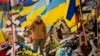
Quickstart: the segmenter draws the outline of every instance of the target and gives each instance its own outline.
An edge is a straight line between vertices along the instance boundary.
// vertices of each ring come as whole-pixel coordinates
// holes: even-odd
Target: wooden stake
[[[81,0],[80,1],[80,6],[79,4],[80,14],[81,26],[82,30],[81,28],[82,32],[80,40],[83,41],[81,43],[82,47],[81,45],[82,49],[84,56],[87,56],[87,40],[85,34],[85,30],[84,25],[83,21],[84,23],[83,18],[82,9],[81,4]]]

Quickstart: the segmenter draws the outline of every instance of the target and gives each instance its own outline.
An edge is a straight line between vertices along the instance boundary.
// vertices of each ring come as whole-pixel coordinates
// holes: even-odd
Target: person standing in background
[[[47,37],[47,33],[45,24],[41,18],[42,17],[38,15],[37,17],[36,15],[36,19],[32,22],[32,24],[25,30],[28,31],[32,30],[32,33],[33,37],[32,35],[33,43],[33,47],[37,53],[38,50],[38,47],[40,47],[40,54],[44,55],[43,54],[43,51],[44,47]]]

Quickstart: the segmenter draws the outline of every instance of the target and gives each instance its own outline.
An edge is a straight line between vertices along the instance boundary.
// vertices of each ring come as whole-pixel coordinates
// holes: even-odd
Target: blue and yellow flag
[[[30,5],[32,6],[24,6],[23,10],[19,13],[21,16],[24,16],[31,12],[32,8],[34,8],[34,5]]]
[[[37,0],[17,0],[17,3],[23,2],[24,6],[30,6],[36,3],[37,2],[39,1]]]
[[[70,0],[70,2],[67,15],[66,18],[66,19],[71,20],[72,18],[75,13],[75,8],[76,10],[75,5],[75,0]]]
[[[35,18],[36,16],[41,14],[41,13],[46,7],[46,0],[39,0],[38,2],[34,4],[34,6],[30,12],[29,14],[28,12],[28,15],[26,17],[27,20],[20,25],[23,27],[25,27],[31,24],[31,23]]]
[[[74,14],[71,18],[71,20],[68,20],[66,17],[68,10],[68,9],[70,6],[70,4],[71,0],[52,0],[51,2],[47,7],[41,14],[43,17],[43,19],[47,26],[50,26],[51,25],[59,19],[61,19],[65,20],[68,26],[69,27],[73,27],[71,26],[75,25],[75,12]]]
[[[0,27],[1,29],[3,25],[2,22],[3,22],[2,19],[2,13],[4,12],[0,11]]]
[[[3,33],[1,29],[3,28],[4,24],[2,23],[6,23],[2,21],[4,21],[5,12],[4,11],[0,11],[0,43],[5,42],[5,39]]]
[[[61,4],[66,2],[66,0],[60,0],[62,1],[57,0],[59,1],[55,0],[52,0],[50,4],[48,6],[41,14],[44,15],[45,14],[49,11],[55,8]],[[55,2],[57,3],[54,3]]]
[[[32,10],[32,8],[34,8],[34,4],[38,2],[38,0],[16,0],[16,1],[11,1],[14,4],[12,6],[15,10],[13,10],[13,14],[14,12],[19,12],[19,13],[21,16],[24,16],[27,15]],[[15,11],[16,10],[16,11]]]
[[[0,29],[3,28],[3,23],[4,17],[6,12],[4,11],[0,11]]]

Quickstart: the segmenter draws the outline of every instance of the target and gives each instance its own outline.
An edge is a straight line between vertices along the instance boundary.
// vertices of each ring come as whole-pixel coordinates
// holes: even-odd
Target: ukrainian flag
[[[0,11],[0,29],[3,28],[3,22],[4,24],[3,20],[4,22],[5,13],[7,12],[3,11]]]
[[[78,22],[76,21],[80,19],[76,18],[75,19],[76,24],[70,28],[71,33],[72,32],[76,32],[77,30],[80,26],[80,22]],[[78,7],[80,6],[80,0],[74,0],[73,4],[72,5],[74,4],[75,1],[75,7]],[[68,13],[72,16],[74,11],[70,14],[70,12]],[[70,17],[67,18],[72,19]],[[77,16],[77,14],[74,15]],[[73,5],[72,7],[74,8]],[[77,10],[76,8],[74,9]],[[71,10],[71,9],[70,8],[70,10]],[[85,18],[86,18],[86,17],[85,16]]]
[[[38,2],[38,0],[26,0],[24,3],[24,7],[22,11],[20,13],[21,16],[25,16],[26,15],[33,10],[31,9],[34,8],[34,4]],[[20,2],[20,1],[19,0],[19,2]]]
[[[0,27],[1,29],[3,25],[2,24],[2,13],[4,12],[0,11]]]
[[[43,19],[47,26],[50,26],[51,25],[59,19],[61,19],[65,20],[68,26],[69,27],[73,27],[71,26],[75,25],[75,14],[73,15],[71,20],[66,19],[67,12],[66,14],[67,11],[68,13],[68,9],[70,5],[69,6],[70,0],[52,0],[50,4],[48,6],[41,14],[43,15]]]
[[[34,4],[38,2],[38,0],[28,0],[22,1],[24,0],[18,0],[17,2],[13,1],[11,1],[12,3],[15,2],[14,4],[18,4],[22,2],[23,2],[24,7],[23,7],[21,11],[20,10],[16,10],[12,9],[12,13],[19,13],[12,16],[16,17],[15,18],[15,19],[19,17],[19,14],[21,16],[25,16],[26,15],[32,11],[32,8],[34,8]],[[17,6],[17,9],[22,6],[19,6],[21,5]],[[13,4],[13,6],[14,6],[14,5]]]
[[[41,14],[41,13],[46,7],[46,0],[39,0],[35,5],[34,3],[34,8],[31,8],[33,9],[29,12],[31,13],[28,13],[27,17],[26,15],[27,20],[20,25],[23,27],[25,27],[29,25],[30,23],[31,25],[31,23],[35,18],[36,16]]]
[[[4,13],[3,11],[0,11],[0,43],[5,42],[5,39],[3,33],[1,29],[2,29],[3,25]]]
[[[28,14],[32,9],[33,7],[34,9],[34,5],[32,5],[30,6],[24,7],[23,9],[20,13],[21,16],[24,16]]]

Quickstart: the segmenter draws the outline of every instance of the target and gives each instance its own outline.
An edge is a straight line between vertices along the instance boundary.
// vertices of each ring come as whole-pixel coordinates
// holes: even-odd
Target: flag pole
[[[11,42],[12,46],[12,51],[13,51],[11,55],[14,56],[15,56],[15,45],[14,47],[15,43],[15,33],[14,29],[15,31],[14,26],[15,25],[11,24],[11,28],[12,38],[11,36],[12,44]],[[13,0],[10,0],[10,11],[8,11],[9,19],[9,21],[10,19],[12,23],[13,21],[13,20],[11,8],[13,2],[11,1]]]
[[[81,30],[82,32],[80,40],[81,40],[81,45],[84,56],[87,56],[87,41],[85,33],[85,29],[84,24],[82,11],[81,0],[78,1],[80,1],[79,10],[80,14],[81,26],[82,29]]]
[[[97,47],[98,45],[98,27],[97,16],[98,18],[97,11],[97,1],[94,1],[95,5],[94,3],[94,14],[92,15],[93,17],[92,21],[93,19],[93,24],[94,28],[93,26],[94,38],[94,42]]]
[[[98,24],[97,17],[98,17],[97,13],[97,9],[98,5],[97,6],[97,1],[95,1],[95,18],[96,22],[95,20],[96,24],[97,28],[96,26],[95,38],[97,39],[97,46],[98,44]]]
[[[77,30],[76,33],[78,33],[78,26],[79,18],[77,9],[78,9],[80,8],[75,8],[76,10],[75,21],[77,26]]]

